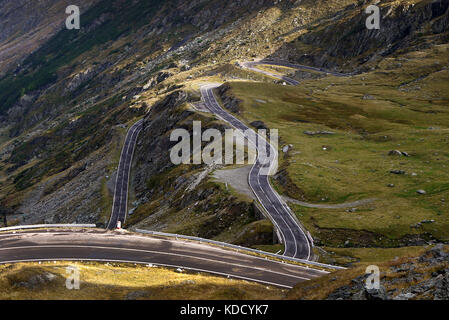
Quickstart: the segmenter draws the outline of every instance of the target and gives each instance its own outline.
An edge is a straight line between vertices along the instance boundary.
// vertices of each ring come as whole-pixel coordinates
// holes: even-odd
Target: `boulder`
[[[401,170],[391,170],[390,173],[394,174],[401,175],[405,174],[405,171]]]
[[[399,150],[393,150],[389,151],[388,155],[391,156],[403,156],[407,157],[411,156],[406,152],[403,152]]]

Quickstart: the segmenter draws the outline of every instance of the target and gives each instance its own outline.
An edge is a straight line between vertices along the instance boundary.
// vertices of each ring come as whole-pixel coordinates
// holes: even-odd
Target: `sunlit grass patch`
[[[284,297],[286,290],[247,281],[230,279],[202,273],[184,271],[180,272],[170,269],[141,265],[91,262],[44,262],[42,263],[24,263],[0,266],[0,299],[10,299],[19,300],[38,299],[45,300],[49,299],[64,300],[68,299],[99,300],[144,299],[158,300],[163,299],[179,299],[192,300],[215,299],[280,299]],[[68,290],[65,285],[68,274],[65,269],[70,266],[74,266],[79,269],[80,277],[80,290]]]

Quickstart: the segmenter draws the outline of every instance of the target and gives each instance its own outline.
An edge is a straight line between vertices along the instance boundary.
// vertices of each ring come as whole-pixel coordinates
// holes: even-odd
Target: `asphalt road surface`
[[[59,260],[78,261],[96,261],[125,262],[169,267],[209,273],[289,288],[300,282],[324,275],[328,272],[241,253],[235,251],[194,242],[133,234],[95,229],[88,230],[36,230],[11,233],[0,233],[0,264],[35,261],[54,261]]]
[[[259,157],[259,155],[250,172],[248,180],[249,184],[257,198],[270,216],[272,221],[281,235],[285,247],[284,254],[286,256],[308,260],[311,258],[311,247],[307,236],[289,208],[272,187],[269,181],[269,177],[266,173],[266,164],[262,164]],[[223,109],[221,107],[214,97],[213,90],[217,85],[204,85],[201,89],[202,96],[209,111],[230,124],[237,129],[244,133],[249,127]],[[262,147],[267,147],[263,144],[258,146],[254,138],[255,135],[246,135],[247,139],[255,146],[257,146],[258,156]],[[274,149],[270,144],[271,151]]]
[[[110,219],[107,228],[112,229],[116,228],[119,220],[123,225],[126,220],[127,212],[128,191],[129,183],[129,179],[133,155],[137,138],[143,126],[143,118],[134,124],[129,130],[126,137],[121,154],[118,169],[116,175],[116,179],[112,211]]]
[[[247,69],[270,76],[286,82],[287,84],[294,85],[299,85],[300,82],[296,80],[286,76],[282,76],[274,73],[257,68],[258,65],[269,65],[276,66],[287,67],[299,70],[308,71],[313,71],[326,74],[335,76],[342,77],[350,76],[350,74],[339,73],[337,72],[326,70],[319,68],[302,65],[286,62],[266,60],[260,60],[258,61],[244,62],[240,65]]]

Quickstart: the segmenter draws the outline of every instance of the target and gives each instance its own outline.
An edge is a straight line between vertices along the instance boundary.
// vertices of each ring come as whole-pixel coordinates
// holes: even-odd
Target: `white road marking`
[[[230,123],[234,127],[239,130],[233,123],[225,119],[215,112],[214,109],[225,113],[233,120],[243,127],[248,128],[246,125],[232,115],[226,112],[218,103],[211,91],[217,85],[204,85],[201,89],[202,95],[205,97],[206,107],[209,103],[211,110],[209,110],[226,122]],[[259,173],[257,175],[258,183],[262,192],[278,214],[292,235],[295,245],[295,252],[293,256],[296,258],[298,246],[297,240],[290,226],[286,221],[281,213],[277,209],[275,204],[267,195],[261,186]],[[311,248],[307,237],[301,227],[299,226],[294,218],[290,216],[290,211],[287,211],[287,213],[293,223],[300,229],[307,244],[307,250],[308,252],[306,260],[310,259]],[[251,183],[251,175],[257,165],[256,161],[250,171],[250,174],[248,180],[251,188],[261,204],[268,213],[269,213]],[[272,220],[277,228],[280,232],[284,240],[285,247],[284,254],[288,252],[288,243],[282,230],[272,216]],[[272,192],[277,198],[283,208],[285,209],[285,204],[280,199],[280,198],[273,189],[268,180],[267,183]],[[270,147],[272,152],[275,148],[262,137],[262,138]],[[246,139],[251,143],[258,149],[254,142],[249,139]],[[259,151],[257,159],[259,159]],[[270,166],[271,169],[273,163]]]
[[[122,149],[118,166],[114,191],[113,203],[111,215],[107,228],[110,229],[114,227],[113,225],[115,216],[116,206],[118,209],[116,216],[117,222],[120,218],[121,209],[123,205],[124,182],[125,182],[123,169],[125,170],[127,166],[127,156],[129,155],[130,147],[132,147],[133,152],[130,160],[132,163],[132,157],[134,153],[135,146],[135,142],[132,143],[134,139],[136,139],[142,128],[138,128],[142,125],[143,119],[141,119],[132,125],[125,137],[124,145]],[[125,211],[123,225],[126,220],[127,211],[128,191],[129,182],[130,170],[128,170],[127,175],[127,179],[125,201]],[[117,199],[118,201],[118,206],[115,205]],[[120,180],[120,175],[122,175],[122,179]],[[119,179],[121,182],[119,187]],[[118,194],[118,200],[117,197],[117,192]],[[136,134],[136,137],[133,136]]]
[[[123,251],[127,251],[145,253],[164,255],[171,256],[175,256],[200,260],[221,264],[230,265],[237,267],[252,269],[265,272],[282,275],[283,276],[305,280],[310,280],[310,278],[289,274],[279,272],[268,269],[233,263],[220,261],[207,258],[187,255],[183,254],[149,250],[126,248],[95,246],[69,245],[38,245],[36,246],[20,246],[16,247],[0,248],[0,251],[22,250],[27,249],[41,249],[45,248],[50,249],[50,248],[57,249],[71,249],[75,248],[82,249],[101,249]]]
[[[154,242],[161,242],[170,243],[173,247],[173,243],[179,246],[179,250],[183,250],[182,249],[188,242],[190,247],[196,246],[199,250],[216,251],[224,251],[231,254],[236,256],[240,256],[254,259],[266,261],[266,258],[254,255],[250,255],[240,252],[230,250],[225,248],[207,245],[207,244],[189,241],[188,240],[176,239],[177,240],[171,239],[169,240],[157,237],[150,236],[136,235],[135,234],[129,235],[116,235],[105,233],[90,233],[89,236],[106,237],[112,237],[115,239],[123,238],[127,237],[131,237],[137,240],[147,241]],[[42,235],[49,236],[69,236],[73,235],[69,233],[53,232],[48,232],[46,233],[35,233],[15,234],[5,235],[5,237],[12,237],[15,239],[24,235],[31,237]],[[289,263],[287,264],[283,261],[279,261],[271,259],[270,258],[270,262],[296,268],[303,269],[307,271],[313,270],[313,271],[327,274],[331,272],[319,269],[314,269],[313,266],[307,267],[300,265]],[[74,233],[75,231],[69,231]],[[222,254],[223,252],[218,253]]]

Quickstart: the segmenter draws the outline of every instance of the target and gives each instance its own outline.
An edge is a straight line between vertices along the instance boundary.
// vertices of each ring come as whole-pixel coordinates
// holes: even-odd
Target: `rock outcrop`
[[[337,289],[326,298],[332,300],[403,300],[420,299],[445,300],[449,299],[449,268],[447,267],[449,262],[449,253],[444,249],[443,245],[439,244],[414,260],[390,267],[389,273],[388,277],[382,277],[381,281],[381,285],[379,289],[366,289],[366,279],[369,275],[362,275],[352,280],[350,284]],[[397,288],[398,284],[402,284],[400,289]]]

